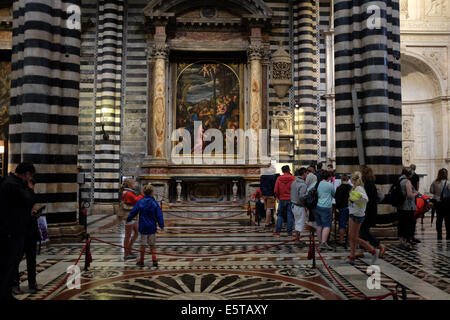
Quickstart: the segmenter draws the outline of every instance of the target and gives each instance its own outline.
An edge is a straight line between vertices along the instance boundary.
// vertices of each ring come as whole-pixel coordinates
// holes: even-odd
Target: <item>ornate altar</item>
[[[148,157],[143,165],[140,180],[144,183],[150,182],[155,186],[156,194],[171,201],[184,200],[203,202],[218,202],[249,198],[259,186],[260,169],[269,165],[260,161],[249,162],[247,158],[255,155],[247,145],[243,151],[247,157],[245,161],[229,161],[209,163],[201,154],[209,147],[201,137],[209,128],[224,135],[222,150],[211,152],[216,158],[229,151],[226,142],[228,130],[268,129],[268,87],[270,55],[269,28],[273,21],[272,12],[262,0],[235,0],[224,2],[211,0],[206,6],[204,1],[151,1],[144,10],[148,23],[149,32],[148,37],[149,100],[148,113]],[[193,160],[174,163],[173,151],[177,143],[184,146],[182,156],[184,160],[188,157]],[[182,138],[176,133],[180,131],[184,132]]]

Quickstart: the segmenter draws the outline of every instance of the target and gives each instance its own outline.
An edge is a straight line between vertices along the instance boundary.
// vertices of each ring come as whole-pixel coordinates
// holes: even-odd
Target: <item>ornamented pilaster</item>
[[[154,41],[151,52],[154,63],[154,68],[153,73],[154,77],[153,82],[153,113],[152,144],[153,148],[152,152],[153,160],[165,162],[167,161],[166,156],[165,144],[166,126],[166,63],[169,51],[166,42],[165,26],[156,26],[155,40]]]
[[[258,132],[258,130],[262,128],[262,60],[264,53],[264,47],[262,41],[261,32],[261,28],[252,28],[250,40],[250,44],[248,48],[248,57],[250,61],[250,128]]]

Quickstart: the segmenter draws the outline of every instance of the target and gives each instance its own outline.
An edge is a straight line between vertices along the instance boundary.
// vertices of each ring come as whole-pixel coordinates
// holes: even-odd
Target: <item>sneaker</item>
[[[331,251],[334,250],[331,246],[330,247],[326,241],[323,245],[325,250],[327,251]]]
[[[142,261],[137,261],[136,265],[140,267],[143,267],[144,266],[144,262]]]
[[[29,290],[33,293],[35,293],[39,291],[43,290],[43,287],[37,284],[33,285],[35,286],[29,286]]]
[[[135,255],[127,255],[129,256],[125,256],[124,259],[125,260],[130,260],[135,259],[138,257]]]
[[[12,293],[15,295],[19,295],[24,293],[23,290],[22,292],[19,286],[13,286],[11,289]]]
[[[355,265],[355,259],[350,259],[352,258],[348,257],[344,260],[344,262],[353,266]]]
[[[379,257],[380,251],[380,249],[376,249],[374,254],[372,255],[371,264],[372,265],[374,265]]]
[[[153,260],[153,265],[154,267],[158,267],[158,264],[157,260]]]
[[[405,244],[401,243],[398,247],[403,250],[410,251],[413,249],[409,246]]]

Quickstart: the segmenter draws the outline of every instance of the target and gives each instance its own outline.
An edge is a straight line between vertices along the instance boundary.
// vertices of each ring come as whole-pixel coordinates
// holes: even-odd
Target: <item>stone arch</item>
[[[407,51],[402,54],[401,58],[402,70],[402,79],[404,75],[404,66],[409,65],[414,66],[415,70],[420,72],[423,74],[435,85],[434,88],[439,90],[437,91],[434,97],[439,97],[443,95],[446,91],[445,81],[434,64],[422,56],[418,54]]]
[[[444,78],[435,65],[424,56],[407,51],[402,54],[402,125],[403,165],[409,165],[413,163],[417,166],[417,173],[426,175],[420,181],[419,191],[426,192],[440,164],[434,159],[441,158],[444,151],[442,149],[445,132],[445,121],[446,115],[442,113],[442,99],[446,94],[446,83]]]

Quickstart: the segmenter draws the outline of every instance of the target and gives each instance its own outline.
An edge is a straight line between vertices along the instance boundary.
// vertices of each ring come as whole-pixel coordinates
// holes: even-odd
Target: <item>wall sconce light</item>
[[[300,105],[297,103],[296,102],[294,106],[296,106],[294,107],[298,109],[299,107],[300,109]]]
[[[102,114],[101,119],[101,131],[103,136],[103,140],[105,140],[105,141],[109,140],[109,135],[106,133],[105,128],[105,120],[104,120],[106,112],[107,112],[107,108],[103,107],[101,110]]]

